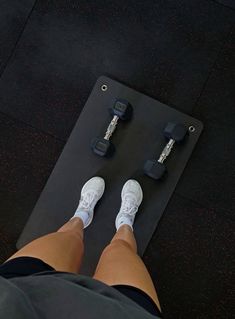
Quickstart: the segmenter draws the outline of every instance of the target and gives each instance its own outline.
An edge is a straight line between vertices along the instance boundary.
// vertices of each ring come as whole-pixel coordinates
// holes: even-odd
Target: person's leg
[[[103,282],[111,286],[116,285],[128,285],[133,286],[142,290],[148,294],[155,302],[160,310],[160,306],[156,291],[151,278],[149,274],[147,269],[142,260],[137,254],[137,248],[135,238],[132,229],[127,225],[122,225],[119,229],[113,238],[111,242],[104,250],[102,254],[96,269],[95,273],[94,278]]]
[[[132,227],[134,220],[135,214],[142,200],[142,195],[140,192],[140,184],[130,185],[129,190],[124,187],[122,193],[122,205],[116,220],[117,231],[111,242],[104,250],[101,256],[94,275],[94,278],[103,282],[111,286],[118,285],[129,285],[140,289],[149,295],[154,301],[160,310],[160,305],[154,285],[147,269],[142,260],[138,255],[136,241],[133,232]],[[131,195],[125,199],[125,192]]]
[[[83,242],[83,228],[86,228],[92,222],[94,211],[94,207],[103,194],[105,185],[103,179],[99,177],[96,177],[89,180],[83,187],[79,204],[73,218],[64,225],[55,233],[50,234],[37,239],[27,245],[20,250],[8,259],[8,260],[20,257],[34,257],[40,259],[58,271],[78,273],[81,263],[84,249]]]
[[[84,249],[83,242],[83,224],[82,220],[78,216],[69,221],[58,230],[58,232],[52,233],[37,239],[28,244],[21,249],[8,259],[7,261],[18,257],[32,257],[37,258],[43,261],[58,271],[62,271],[76,273],[78,272],[80,267]]]

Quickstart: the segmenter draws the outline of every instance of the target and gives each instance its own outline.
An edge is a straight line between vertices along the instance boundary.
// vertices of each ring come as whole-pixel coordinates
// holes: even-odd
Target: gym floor
[[[0,5],[0,207],[0,260],[3,261],[15,251],[15,244],[63,148],[93,86],[100,75],[107,75],[203,121],[205,129],[145,254],[144,260],[149,269],[157,287],[165,318],[232,318],[232,268],[234,264],[232,221],[234,221],[235,177],[234,161],[235,157],[235,105],[235,2],[231,0],[147,0],[143,1],[125,0],[38,1],[30,0],[1,0]]]

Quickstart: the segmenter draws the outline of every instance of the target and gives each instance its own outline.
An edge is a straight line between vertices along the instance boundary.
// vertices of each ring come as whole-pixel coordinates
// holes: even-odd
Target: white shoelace
[[[126,214],[130,216],[136,215],[135,214],[138,209],[138,207],[135,202],[137,202],[132,198],[128,197],[124,199],[121,206],[121,212],[124,214]]]
[[[80,200],[79,206],[80,210],[81,208],[87,210],[94,207],[91,207],[91,204],[94,199],[95,199],[96,195],[96,193],[94,192],[88,192],[86,193],[82,196]]]

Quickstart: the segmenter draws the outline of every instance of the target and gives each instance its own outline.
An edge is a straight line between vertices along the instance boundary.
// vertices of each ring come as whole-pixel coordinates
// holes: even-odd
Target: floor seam
[[[208,207],[206,204],[200,203],[201,202],[195,200],[191,198],[186,196],[187,195],[182,195],[182,194],[177,192],[176,190],[174,194],[175,195],[183,199],[189,201],[194,204],[197,204],[195,205],[202,207],[200,208],[204,208],[208,210],[212,210],[212,208]],[[230,211],[223,208],[219,208],[219,210],[223,211],[223,212],[227,211],[225,212],[230,212]],[[214,208],[213,207],[213,211],[217,212],[218,211],[218,208]]]
[[[174,195],[175,195],[182,198],[183,199],[184,199],[198,205],[207,209],[209,209],[208,207],[193,199],[181,194],[182,193],[180,193],[176,191],[175,191]]]
[[[12,57],[19,42],[25,29],[28,22],[30,18],[38,0],[35,0],[35,1],[27,17],[25,22],[19,35],[6,61],[3,65],[1,69],[0,70],[0,77],[1,77],[6,69],[9,62]]]
[[[214,70],[217,62],[222,51],[223,51],[232,32],[233,27],[231,27],[228,32],[227,36],[225,37],[226,41],[225,39],[222,44],[220,49],[219,49],[216,57],[211,67],[207,77],[204,83],[197,99],[192,109],[191,114],[194,114],[199,104],[199,101],[203,94],[205,90],[212,73],[213,73]]]
[[[235,8],[232,7],[228,5],[222,4],[224,3],[219,2],[216,0],[210,0],[217,4],[222,6],[233,11],[235,11]]]

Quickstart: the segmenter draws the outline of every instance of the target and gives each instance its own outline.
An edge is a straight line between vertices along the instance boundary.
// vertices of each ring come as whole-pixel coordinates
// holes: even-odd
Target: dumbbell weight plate
[[[176,143],[179,143],[183,141],[188,133],[188,129],[185,125],[181,124],[173,123],[169,122],[166,126],[163,133],[165,137],[169,139],[173,139]]]
[[[102,157],[106,157],[111,156],[114,151],[114,147],[112,143],[110,141],[103,138],[102,138],[96,137],[98,138],[93,139],[91,144],[91,148],[94,153]]]
[[[147,160],[144,166],[144,173],[148,176],[156,180],[158,180],[162,179],[166,172],[166,165],[165,167],[164,163],[161,163],[156,160]]]
[[[131,105],[127,100],[121,99],[117,99],[113,106],[110,108],[110,112],[113,117],[115,115],[118,116],[121,120],[126,121],[127,121],[131,119],[133,111],[133,109]]]

